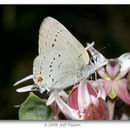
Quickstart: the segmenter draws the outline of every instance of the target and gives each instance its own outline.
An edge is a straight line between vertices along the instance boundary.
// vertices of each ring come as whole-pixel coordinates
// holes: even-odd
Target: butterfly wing
[[[79,54],[75,52],[76,53],[71,53],[71,51],[67,52],[56,50],[52,51],[47,51],[43,53],[36,57],[36,58],[34,61],[34,70],[33,68],[34,79],[35,83],[43,90],[45,90],[48,88],[52,90],[53,89],[63,89],[74,84],[75,83],[79,82],[83,75],[87,75],[83,73],[87,72],[82,68],[86,69],[83,67],[87,66],[86,62],[83,59],[83,55],[78,56],[80,55]],[[42,78],[42,81],[38,79],[40,78],[38,77]],[[72,49],[72,48],[73,47],[69,48]]]
[[[74,53],[74,51],[80,55],[82,52],[83,56],[83,57],[86,63],[90,62],[89,61],[89,57],[87,52],[79,41],[66,29],[63,25],[53,18],[52,17],[48,17],[44,19],[40,27],[39,34],[39,54],[41,54],[48,50],[51,51],[56,50],[65,51],[66,53],[71,52],[69,53]],[[70,48],[71,46],[72,48],[72,49]]]
[[[34,80],[36,84],[44,89],[45,89],[45,85],[52,89],[57,88],[64,88],[68,86],[72,85],[77,82],[82,78],[83,69],[81,69],[89,63],[89,57],[87,52],[85,49],[77,39],[66,29],[63,25],[53,18],[49,17],[48,17],[43,20],[43,21],[40,28],[39,35],[39,55],[34,61],[34,67],[33,72],[34,76]],[[43,80],[39,82],[39,77]]]
[[[89,62],[89,57],[87,52],[85,49],[75,37],[61,24],[56,20],[54,18],[48,17],[44,19],[41,25],[39,32],[39,54],[34,61],[33,66],[33,75],[31,75],[31,78],[33,78],[35,83],[35,87],[39,86],[40,91],[42,92],[46,90],[48,89],[46,88],[55,89],[62,89],[66,87],[70,86],[79,81],[83,76],[85,72],[84,70],[85,66],[87,66]],[[16,84],[18,84],[30,78],[27,77],[22,80],[17,82]],[[86,76],[87,78],[87,74],[89,75],[87,72]],[[29,89],[30,91],[30,86]]]

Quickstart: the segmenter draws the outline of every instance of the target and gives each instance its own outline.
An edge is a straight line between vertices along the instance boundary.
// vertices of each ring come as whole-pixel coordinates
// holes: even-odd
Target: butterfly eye
[[[42,82],[43,78],[42,80],[42,77],[38,77],[38,82]]]

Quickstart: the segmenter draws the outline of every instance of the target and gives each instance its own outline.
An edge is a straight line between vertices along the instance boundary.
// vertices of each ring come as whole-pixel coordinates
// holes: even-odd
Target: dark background
[[[32,66],[34,58],[38,55],[38,38],[39,28],[42,21],[45,17],[50,16],[54,17],[59,21],[85,46],[86,46],[86,42],[90,42],[95,41],[95,47],[99,50],[109,44],[111,45],[104,50],[104,55],[108,58],[115,58],[126,52],[130,52],[130,6],[102,5],[42,5],[1,5],[0,8],[0,119],[18,119],[18,108],[15,108],[12,106],[20,104],[25,100],[29,93],[20,94],[15,91],[19,87],[33,83],[31,80],[17,87],[13,87],[13,84],[18,80],[32,73]]]

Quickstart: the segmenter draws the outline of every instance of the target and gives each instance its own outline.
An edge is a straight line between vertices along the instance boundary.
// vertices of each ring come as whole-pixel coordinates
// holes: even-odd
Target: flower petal
[[[92,103],[98,106],[99,102],[98,103],[98,98],[92,95],[90,96],[91,98]]]
[[[80,87],[76,86],[70,93],[68,99],[68,105],[72,108],[76,110],[79,110],[78,101],[78,88]],[[92,83],[88,82],[87,81],[86,85],[87,83],[86,88],[88,88],[89,95],[91,95],[90,98],[93,94],[94,97],[97,97],[97,94],[96,87],[93,86]],[[94,85],[95,81],[93,81],[93,83]],[[83,89],[82,92],[85,92]],[[81,96],[82,98],[82,94],[81,92]],[[82,89],[84,88],[82,87],[81,87]],[[86,105],[85,108],[86,110]],[[81,98],[80,100],[82,100]],[[84,98],[83,100],[85,100]],[[97,83],[96,84],[97,86]]]
[[[76,110],[79,110],[78,105],[78,86],[76,87],[70,92],[67,103],[70,107]]]
[[[97,80],[103,84],[103,88],[104,88],[107,95],[109,95],[112,85],[112,81],[111,80],[107,80],[99,79]]]
[[[95,81],[94,80],[92,84],[92,81],[87,81],[87,86],[89,94],[89,95],[93,95],[93,96],[97,97],[97,92],[98,92],[96,87],[98,86],[94,86],[96,84],[97,85],[97,82]]]
[[[103,66],[107,64],[108,60],[98,51],[93,47],[91,47],[88,49],[93,58],[95,67],[94,70],[96,70]],[[87,43],[87,46],[89,46],[89,43]]]
[[[118,58],[118,59],[121,65],[120,74],[119,72],[119,77],[121,77],[121,78],[125,76],[128,72],[129,70],[130,72],[130,53],[126,53],[122,55]]]
[[[46,103],[47,106],[51,104],[55,101],[54,92],[52,93],[51,94],[48,99]],[[61,90],[63,91],[58,92],[59,96],[61,96],[64,101],[67,101],[68,96],[65,91]]]
[[[130,72],[128,72],[127,79],[127,83],[129,91],[130,89]]]
[[[111,59],[110,59],[106,67],[106,71],[109,75],[112,79],[113,78],[118,74],[120,70],[120,66],[117,60]]]
[[[76,120],[80,120],[78,113],[78,112],[70,107],[65,103],[64,102],[60,97],[61,96],[59,96],[57,91],[54,91],[54,93],[55,99],[59,107],[66,117],[68,119]]]
[[[115,89],[117,94],[126,104],[130,104],[130,94],[128,90],[127,84],[127,80],[126,79],[123,79],[119,80],[115,80],[113,81]]]
[[[99,98],[99,97],[105,100],[106,98],[106,94],[105,90],[99,81],[96,82],[99,82],[98,85],[99,90],[98,91],[97,98]]]
[[[88,80],[85,79],[81,80],[78,88],[78,107],[81,112],[83,112],[89,105],[91,101],[90,95],[87,87],[87,81]]]
[[[98,69],[97,72],[101,78],[106,79],[110,79],[106,72],[105,71],[104,67],[102,67]]]

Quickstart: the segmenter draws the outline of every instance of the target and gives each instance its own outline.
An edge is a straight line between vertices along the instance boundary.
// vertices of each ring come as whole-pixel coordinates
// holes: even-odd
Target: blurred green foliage
[[[37,56],[38,52],[38,38],[39,28],[42,21],[45,17],[50,16],[54,17],[59,21],[85,46],[86,46],[86,42],[90,42],[95,41],[95,47],[99,50],[110,43],[110,46],[103,50],[104,54],[107,58],[114,58],[119,56],[123,53],[130,51],[130,6],[113,5],[0,5],[0,63],[0,119],[18,119],[18,108],[15,108],[12,106],[23,103],[27,97],[29,93],[17,94],[13,85],[16,81],[32,73],[32,69],[33,59]],[[18,86],[19,87],[29,84],[33,84],[33,81],[29,81]],[[44,95],[40,95],[41,97]]]

